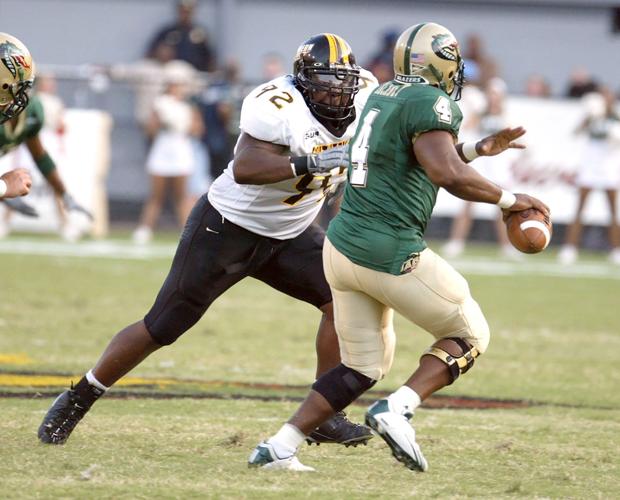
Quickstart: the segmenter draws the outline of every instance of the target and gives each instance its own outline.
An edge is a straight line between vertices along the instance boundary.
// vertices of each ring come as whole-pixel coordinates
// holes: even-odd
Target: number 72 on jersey
[[[380,109],[372,108],[365,116],[356,138],[351,147],[351,159],[352,169],[349,182],[353,187],[366,187],[368,172],[368,165],[367,160],[369,152],[369,143],[372,130],[372,126],[374,121],[380,112]]]

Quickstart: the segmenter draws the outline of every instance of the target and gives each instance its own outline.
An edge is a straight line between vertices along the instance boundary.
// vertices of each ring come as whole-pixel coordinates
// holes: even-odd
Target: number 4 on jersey
[[[366,187],[368,171],[367,159],[369,151],[368,146],[372,130],[372,125],[381,110],[373,108],[367,114],[364,119],[357,136],[352,146],[351,153],[351,162],[353,167],[351,173],[349,181],[352,186],[357,187]]]

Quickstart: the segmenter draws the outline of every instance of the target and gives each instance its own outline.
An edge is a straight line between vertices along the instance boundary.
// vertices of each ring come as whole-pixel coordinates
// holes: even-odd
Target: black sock
[[[100,397],[106,392],[103,390],[90,384],[86,378],[87,377],[82,377],[78,383],[73,387],[73,391],[75,392],[83,404],[88,408]]]

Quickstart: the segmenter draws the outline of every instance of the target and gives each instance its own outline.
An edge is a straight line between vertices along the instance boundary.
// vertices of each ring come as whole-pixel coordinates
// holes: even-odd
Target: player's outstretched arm
[[[294,177],[289,156],[287,154],[287,147],[259,140],[243,132],[236,146],[233,161],[233,174],[236,182],[240,184],[254,184],[258,185],[274,183]]]
[[[0,178],[0,199],[5,199],[28,195],[32,182],[31,176],[27,170],[22,168],[18,168],[5,173]]]
[[[92,220],[92,214],[86,209],[76,202],[74,198],[68,193],[54,162],[42,144],[38,135],[27,140],[26,144],[35,163],[56,195],[62,198],[63,203],[66,210],[78,212],[82,213]]]
[[[524,135],[527,131],[522,127],[505,128],[474,143],[461,143],[457,144],[456,148],[462,161],[467,163],[479,156],[495,156],[509,149],[525,149],[525,145],[516,141]]]
[[[549,210],[545,204],[535,198],[522,194],[514,195],[505,191],[481,175],[474,169],[461,160],[454,147],[452,135],[448,131],[435,130],[419,135],[414,144],[414,152],[419,162],[431,181],[438,186],[442,187],[455,196],[468,201],[481,202],[498,205],[502,208],[512,211],[517,211],[529,208],[536,208],[548,216]]]

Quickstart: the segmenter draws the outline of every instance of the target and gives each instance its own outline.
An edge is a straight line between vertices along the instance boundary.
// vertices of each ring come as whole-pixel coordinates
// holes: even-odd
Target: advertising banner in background
[[[507,102],[507,113],[510,126],[523,126],[528,131],[521,141],[527,146],[526,150],[503,153],[510,155],[510,167],[514,184],[509,186],[503,186],[515,192],[524,192],[538,197],[550,206],[554,223],[567,223],[573,220],[577,201],[577,189],[572,182],[575,172],[580,168],[587,168],[583,154],[585,143],[585,135],[575,133],[584,117],[584,107],[581,101],[556,100],[519,97],[508,97]],[[586,204],[584,215],[584,223],[594,225],[606,225],[609,220],[609,212],[604,194],[600,192],[593,192]],[[440,190],[434,215],[445,216],[453,216],[459,211],[463,201],[454,197],[444,190]],[[498,212],[495,206],[484,204],[475,204],[473,214],[475,218],[493,219]],[[493,168],[494,157],[485,161],[485,172]],[[620,170],[620,141],[615,152]],[[476,167],[478,160],[473,160],[472,166]]]

